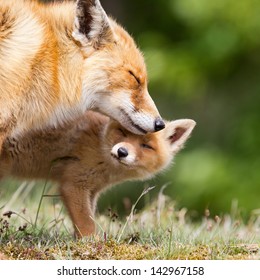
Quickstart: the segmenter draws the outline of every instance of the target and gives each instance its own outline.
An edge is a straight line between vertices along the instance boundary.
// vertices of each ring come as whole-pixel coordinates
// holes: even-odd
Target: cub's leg
[[[91,201],[91,197],[90,199],[91,194],[89,190],[85,187],[66,183],[60,187],[60,191],[65,205],[67,208],[75,228],[75,233],[78,238],[91,235],[95,233],[95,225],[92,219],[94,214],[92,208]]]

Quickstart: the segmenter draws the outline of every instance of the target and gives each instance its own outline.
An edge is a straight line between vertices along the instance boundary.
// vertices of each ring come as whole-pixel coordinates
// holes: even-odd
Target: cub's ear
[[[89,46],[97,49],[101,47],[109,42],[112,42],[113,38],[113,34],[112,30],[110,26],[108,17],[102,7],[99,0],[77,0],[76,5],[76,13],[74,27],[73,36],[75,40],[79,42],[84,48]]]
[[[188,119],[179,119],[181,120],[176,120],[166,124],[165,133],[167,140],[170,141],[171,151],[175,154],[181,150],[189,137],[196,124],[196,122],[192,120]]]

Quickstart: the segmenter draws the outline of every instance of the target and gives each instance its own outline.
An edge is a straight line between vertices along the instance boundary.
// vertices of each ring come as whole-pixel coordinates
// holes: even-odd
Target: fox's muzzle
[[[126,128],[134,133],[141,134],[151,133],[159,131],[165,128],[165,124],[161,117],[158,117],[154,118],[150,115],[143,112],[136,113],[131,115],[127,113],[124,109],[120,109],[120,111],[123,117],[119,122]]]

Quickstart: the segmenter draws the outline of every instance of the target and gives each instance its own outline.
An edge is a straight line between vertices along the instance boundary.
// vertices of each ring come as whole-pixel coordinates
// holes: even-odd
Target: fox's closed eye
[[[141,83],[140,79],[130,70],[128,71],[130,75],[134,77],[137,83],[140,85]]]
[[[142,145],[141,143],[141,147],[147,149],[153,150],[155,149],[151,146],[147,144],[143,143]]]
[[[119,128],[118,129],[119,133],[120,132],[122,136],[127,137],[127,135],[125,131],[123,129]]]

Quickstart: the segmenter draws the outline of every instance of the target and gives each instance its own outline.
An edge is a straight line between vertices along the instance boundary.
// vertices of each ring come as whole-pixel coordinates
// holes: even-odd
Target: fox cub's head
[[[108,17],[101,6],[99,0],[77,0],[75,24],[73,35],[74,39],[78,41],[85,60],[85,64],[83,72],[83,97],[85,104],[95,110],[103,113],[118,121],[126,128],[136,134],[143,134],[158,131],[164,128],[164,123],[160,116],[156,107],[148,92],[147,85],[147,76],[145,63],[142,55],[136,46],[133,40],[127,32],[114,21]]]
[[[150,133],[146,135],[136,135],[126,130],[119,124],[111,121],[105,131],[105,145],[104,145],[106,156],[111,157],[111,162],[117,166],[119,172],[124,170],[137,179],[146,179],[154,175],[169,166],[177,152],[184,146],[184,144],[189,137],[196,124],[193,120],[187,119],[183,119],[170,122],[166,122],[166,127],[164,130],[154,133]]]

